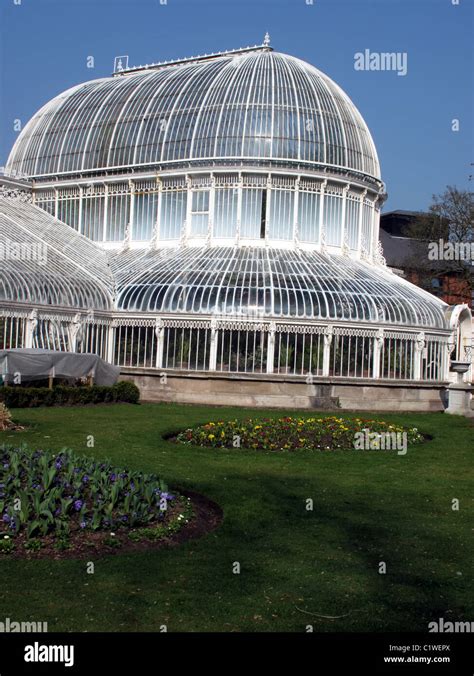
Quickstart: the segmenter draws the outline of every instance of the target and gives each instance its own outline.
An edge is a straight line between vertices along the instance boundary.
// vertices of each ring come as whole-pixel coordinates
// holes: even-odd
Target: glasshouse
[[[0,283],[0,349],[27,347],[95,353],[122,368],[122,375],[135,380],[150,399],[236,403],[313,405],[317,395],[361,408],[366,398],[371,407],[442,408],[442,393],[452,378],[451,363],[470,361],[471,315],[467,306],[449,306],[387,268],[378,236],[380,211],[386,196],[375,145],[364,119],[347,95],[327,76],[301,59],[274,51],[267,36],[260,46],[134,67],[119,59],[113,75],[74,86],[44,105],[25,126],[12,149],[0,187],[1,278]]]

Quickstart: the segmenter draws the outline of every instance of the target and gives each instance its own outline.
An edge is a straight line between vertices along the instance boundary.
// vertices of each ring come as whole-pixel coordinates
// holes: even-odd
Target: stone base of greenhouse
[[[433,412],[446,410],[448,383],[393,381],[378,382],[345,378],[318,378],[316,382],[307,376],[281,375],[226,374],[171,371],[151,373],[148,369],[123,368],[121,377],[125,380],[132,380],[140,389],[143,401],[211,405],[317,410],[404,411]]]

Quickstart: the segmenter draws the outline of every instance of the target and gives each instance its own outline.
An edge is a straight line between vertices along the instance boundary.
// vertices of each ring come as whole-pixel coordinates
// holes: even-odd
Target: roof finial
[[[266,32],[263,43],[265,47],[269,47],[270,45],[270,36],[269,32]]]

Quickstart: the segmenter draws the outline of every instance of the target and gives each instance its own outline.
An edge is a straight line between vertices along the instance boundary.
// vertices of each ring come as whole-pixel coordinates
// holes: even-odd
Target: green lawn
[[[23,440],[36,447],[61,449],[64,445],[97,458],[109,457],[121,465],[161,474],[172,487],[189,487],[219,502],[224,512],[223,526],[207,536],[178,547],[130,555],[121,554],[95,560],[95,575],[86,574],[86,561],[1,560],[0,619],[48,621],[50,631],[159,631],[162,624],[172,631],[304,631],[309,623],[318,631],[427,631],[427,623],[440,617],[460,621],[474,621],[472,569],[473,553],[473,479],[474,424],[466,419],[439,414],[378,415],[384,419],[418,427],[434,439],[409,451],[406,456],[377,451],[269,453],[190,447],[165,441],[161,435],[206,421],[251,416],[280,416],[286,412],[148,404],[137,406],[125,404],[82,408],[14,410],[14,419],[30,427],[22,433],[0,435],[4,441]],[[452,498],[460,499],[460,511],[451,510]],[[87,448],[87,435],[95,436],[95,448]],[[305,510],[308,497],[314,501],[314,511]],[[378,573],[381,560],[387,564],[387,574]],[[233,574],[233,562],[240,562],[241,574]]]

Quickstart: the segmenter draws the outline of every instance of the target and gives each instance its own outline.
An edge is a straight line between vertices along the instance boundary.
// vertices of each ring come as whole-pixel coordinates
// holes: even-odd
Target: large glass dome
[[[204,160],[229,163],[245,159],[253,162],[284,163],[313,167],[322,165],[339,170],[349,170],[380,180],[380,169],[374,144],[367,126],[351,100],[331,79],[311,65],[292,56],[275,52],[268,48],[244,50],[121,72],[115,77],[91,81],[69,89],[48,103],[33,117],[20,136],[11,153],[7,167],[9,171],[36,177],[59,176],[72,173],[107,171],[128,167],[184,165],[192,166]]]
[[[366,123],[348,96],[327,76],[305,61],[274,51],[267,43],[258,47],[120,70],[113,76],[74,86],[45,105],[22,130],[7,163],[8,176],[35,179],[34,202],[87,237],[108,247],[119,247],[125,242],[140,248],[153,241],[160,247],[216,245],[279,246],[324,249],[336,254],[346,250],[354,257],[373,256],[377,248],[379,212],[385,196],[376,150]]]

